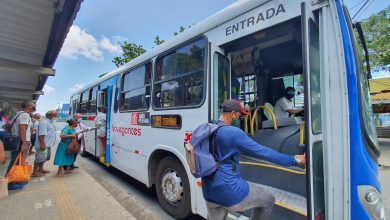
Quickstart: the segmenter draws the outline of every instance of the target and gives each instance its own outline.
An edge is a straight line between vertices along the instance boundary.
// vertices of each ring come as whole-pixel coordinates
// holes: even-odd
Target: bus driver
[[[276,118],[288,118],[290,114],[291,115],[294,115],[299,113],[303,111],[303,109],[294,109],[293,103],[292,100],[294,98],[295,94],[295,89],[292,87],[287,87],[285,90],[285,95],[276,102],[274,109],[274,113]]]

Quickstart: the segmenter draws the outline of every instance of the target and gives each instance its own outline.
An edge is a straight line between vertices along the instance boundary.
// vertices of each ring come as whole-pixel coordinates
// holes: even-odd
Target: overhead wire
[[[354,19],[357,14],[359,14],[359,13],[369,1],[370,0],[366,0],[366,1],[363,5],[355,14],[352,18],[352,21]]]
[[[360,14],[356,19],[357,21],[359,17],[364,14],[364,13],[371,5],[375,0],[372,0],[367,6]]]
[[[362,0],[362,1],[351,7],[349,10],[352,10],[358,6],[365,1],[367,0]]]

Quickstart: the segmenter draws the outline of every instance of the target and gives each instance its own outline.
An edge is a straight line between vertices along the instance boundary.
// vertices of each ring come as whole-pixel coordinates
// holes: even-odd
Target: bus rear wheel
[[[170,157],[164,157],[159,163],[156,172],[156,191],[160,205],[166,212],[172,216],[177,219],[184,219],[191,214],[191,205],[190,190],[188,178],[184,168],[180,162],[176,158]]]

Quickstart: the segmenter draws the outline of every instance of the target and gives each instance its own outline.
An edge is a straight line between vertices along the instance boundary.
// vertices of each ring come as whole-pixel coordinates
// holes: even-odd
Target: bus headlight
[[[359,198],[365,209],[369,215],[371,219],[376,220],[385,220],[385,212],[383,203],[380,192],[373,187],[369,185],[362,185],[358,187]]]

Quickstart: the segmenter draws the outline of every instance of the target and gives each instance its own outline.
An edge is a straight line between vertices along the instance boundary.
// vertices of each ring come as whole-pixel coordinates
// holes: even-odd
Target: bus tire
[[[161,207],[169,214],[173,217],[177,219],[184,219],[191,214],[191,199],[189,182],[188,177],[185,170],[183,166],[178,159],[171,157],[164,157],[159,163],[156,172],[155,176],[156,184],[156,191],[159,202]]]

